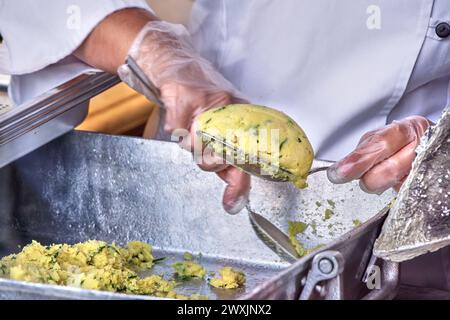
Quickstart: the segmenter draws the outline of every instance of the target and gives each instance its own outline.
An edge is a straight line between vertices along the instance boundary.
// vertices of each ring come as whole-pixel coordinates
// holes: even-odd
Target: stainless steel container
[[[78,132],[73,132],[50,143],[0,170],[0,256],[15,252],[34,239],[46,244],[55,243],[72,243],[93,239],[122,243],[135,239],[152,243],[157,257],[169,257],[165,264],[159,265],[153,272],[163,272],[170,276],[172,263],[185,251],[201,254],[200,261],[210,272],[229,264],[246,272],[248,281],[244,289],[233,291],[215,290],[203,281],[184,284],[177,289],[183,293],[197,292],[209,295],[213,299],[251,299],[258,298],[297,299],[303,289],[314,255],[308,255],[292,265],[282,259],[262,242],[255,233],[245,211],[235,216],[228,215],[221,207],[221,199],[224,185],[214,174],[203,172],[196,167],[190,154],[172,143]],[[324,172],[310,176],[308,189],[299,190],[286,183],[275,183],[253,178],[250,200],[252,208],[286,231],[288,220],[302,221],[310,225],[298,239],[307,247],[323,244],[321,251],[339,251],[345,261],[342,272],[335,280],[345,280],[345,288],[330,284],[327,298],[359,299],[371,294],[362,279],[371,257],[370,242],[375,240],[385,214],[382,210],[393,195],[388,193],[381,197],[362,193],[356,183],[340,186],[329,183]],[[0,298],[47,298],[102,299],[149,298],[29,283],[0,279]],[[334,215],[328,219],[324,217],[325,208],[332,208]],[[354,223],[356,219],[366,223],[356,229]],[[386,291],[377,291],[379,298],[387,298]],[[389,272],[387,266],[383,271],[389,285]],[[317,160],[315,165],[325,165]]]

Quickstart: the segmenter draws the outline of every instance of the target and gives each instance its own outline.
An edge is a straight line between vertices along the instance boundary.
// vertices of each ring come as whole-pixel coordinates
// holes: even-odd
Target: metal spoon
[[[225,152],[217,156],[221,157],[227,163],[242,170],[251,175],[256,176],[269,181],[284,182],[292,180],[293,176],[288,170],[269,163],[262,159],[250,156],[221,138],[217,137],[203,131],[196,131],[197,135],[207,142],[217,142],[221,144]],[[263,171],[262,167],[269,168],[271,172],[281,172],[287,178],[281,177],[275,177],[267,173],[268,170]],[[313,168],[308,172],[308,175],[327,170],[329,166]],[[238,163],[233,160],[238,159],[247,159],[254,160],[250,163],[246,161],[242,163]],[[230,160],[226,155],[234,155],[233,159]]]
[[[293,176],[290,172],[284,169],[266,162],[261,159],[257,159],[256,163],[245,163],[239,164],[234,161],[229,161],[223,153],[222,156],[223,160],[230,164],[243,170],[251,175],[257,176],[266,180],[273,181],[287,181]],[[148,98],[160,107],[164,108],[164,103],[159,99],[160,93],[156,87],[150,80],[132,57],[128,56],[126,62],[130,69],[146,88],[148,90],[147,97]],[[221,143],[226,150],[225,154],[237,154],[242,155],[248,158],[243,152],[225,141],[224,140],[201,131],[197,131],[196,133],[206,141],[215,141]],[[276,178],[268,174],[262,174],[262,170],[261,165],[267,168],[271,168],[272,173],[280,171],[288,178]],[[309,171],[308,175],[327,170],[329,166],[321,167],[313,168]]]

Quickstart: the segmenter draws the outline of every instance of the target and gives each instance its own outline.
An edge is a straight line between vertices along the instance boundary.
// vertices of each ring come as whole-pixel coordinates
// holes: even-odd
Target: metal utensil
[[[256,163],[250,163],[246,162],[241,164],[234,161],[229,161],[226,156],[222,154],[223,160],[232,165],[239,168],[252,175],[271,181],[288,181],[292,176],[291,172],[267,162],[262,159],[251,159]],[[163,102],[159,99],[160,95],[160,91],[152,82],[132,57],[128,56],[126,62],[131,71],[147,90],[146,96],[160,107],[164,107]],[[225,154],[236,154],[246,157],[242,159],[249,159],[248,155],[238,149],[225,141],[219,138],[202,131],[198,131],[197,134],[207,141],[215,141],[221,143],[226,150]],[[269,172],[276,172],[281,171],[286,178],[276,178],[269,174],[264,174],[262,168],[261,170],[262,165],[266,168],[270,168]],[[320,167],[311,169],[308,174],[309,175],[322,171],[327,170],[328,166],[326,167]]]
[[[128,56],[126,62],[131,71],[139,80],[143,86],[147,89],[146,96],[148,99],[156,104],[163,109],[164,106],[163,102],[159,99],[160,95],[160,91],[147,76],[137,63],[132,57]]]
[[[340,300],[344,297],[343,282],[343,278],[341,275],[344,269],[345,260],[342,254],[339,251],[330,250],[317,253],[312,260],[311,266],[305,279],[305,283],[299,298],[301,300],[310,300],[316,291],[322,296],[328,295],[329,300]],[[318,285],[328,281],[334,287],[333,290],[326,290],[326,288]]]
[[[223,139],[200,130],[196,134],[208,143],[213,142],[219,143],[223,146],[223,150],[222,154],[218,154],[225,162],[244,171],[251,175],[256,176],[269,181],[284,182],[291,180],[293,180],[293,175],[288,170],[268,162],[256,156],[251,156],[227,142]],[[309,171],[308,175],[327,170],[329,166],[313,168]],[[272,173],[276,173],[277,172],[281,172],[282,176],[274,177]],[[240,163],[235,159],[249,159]],[[227,155],[233,155],[231,160]],[[269,168],[269,170],[264,170],[263,168]]]
[[[288,236],[276,226],[271,222],[265,218],[261,215],[255,212],[247,205],[246,209],[248,211],[251,224],[257,235],[265,244],[284,259],[290,262],[295,262],[299,257]]]

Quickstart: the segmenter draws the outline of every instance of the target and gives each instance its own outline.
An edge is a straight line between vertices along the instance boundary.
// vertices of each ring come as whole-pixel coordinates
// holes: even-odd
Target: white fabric
[[[434,33],[436,24],[443,21],[450,22],[450,0],[380,0],[370,1],[338,0],[245,0],[197,0],[194,8],[192,28],[197,45],[205,57],[209,59],[253,102],[276,107],[293,117],[305,130],[311,139],[318,158],[336,160],[353,149],[362,134],[397,119],[416,114],[436,120],[449,99],[450,59],[450,38],[441,39]],[[112,12],[125,7],[148,7],[144,0],[117,0],[113,1],[67,0],[0,0],[0,31],[5,39],[5,44],[0,50],[0,71],[16,74],[33,72],[13,77],[10,93],[14,102],[20,104],[82,72],[89,68],[69,55],[100,20]],[[81,7],[82,28],[77,32],[66,28],[67,7],[74,4]],[[374,9],[379,8],[380,18],[379,28],[371,29],[366,25],[373,15]]]
[[[383,126],[390,121],[412,115],[423,115],[435,121],[447,103],[450,68],[450,37],[442,40],[434,33],[437,22],[450,21],[450,0],[381,0],[365,1],[343,0],[245,0],[197,0],[194,8],[191,29],[197,47],[205,57],[213,61],[216,67],[253,102],[278,108],[293,117],[305,130],[312,142],[318,158],[329,160],[337,160],[353,149],[364,132]],[[380,19],[375,20],[377,9]]]
[[[134,7],[150,10],[145,0],[113,0],[103,1],[81,0],[0,0],[0,32],[4,38],[3,43],[0,47],[0,73],[13,74],[10,90],[11,98],[15,104],[21,104],[38,95],[92,68],[82,63],[71,55],[101,20],[119,9]]]

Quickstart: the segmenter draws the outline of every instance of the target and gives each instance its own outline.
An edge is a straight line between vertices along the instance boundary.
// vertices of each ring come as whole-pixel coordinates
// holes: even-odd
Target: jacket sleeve
[[[78,0],[13,0],[0,0],[0,33],[3,38],[3,42],[0,46],[0,73],[19,75],[35,72],[60,61],[71,54],[83,41],[96,26],[100,22],[113,12],[126,8],[142,8],[152,11],[145,0],[110,0],[106,1]]]

